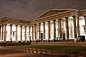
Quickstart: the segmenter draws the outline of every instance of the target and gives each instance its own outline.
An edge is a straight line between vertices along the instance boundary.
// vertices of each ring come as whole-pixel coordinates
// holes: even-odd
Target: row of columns
[[[59,19],[58,22],[58,30],[59,28],[58,33],[58,37],[60,35],[60,38],[62,38],[62,34],[61,25],[62,27],[61,23],[61,19]],[[74,29],[74,38],[77,38],[76,25],[76,16],[71,16],[73,17]],[[69,32],[68,19],[70,18],[66,17],[65,20],[66,18],[66,32],[67,40],[69,40]],[[54,26],[54,40],[56,37],[56,26],[55,21],[57,20],[53,20]],[[48,39],[50,39],[50,21],[48,21]],[[45,40],[45,22],[43,22],[43,36]],[[79,24],[79,20],[78,18],[78,23],[77,27],[79,34],[78,32],[78,37],[80,35]],[[35,23],[35,39],[37,39],[36,36],[36,32],[37,34],[36,29],[37,23],[36,25]],[[41,23],[39,23],[39,39],[41,39],[40,36],[40,27]],[[85,23],[86,25],[86,20]],[[60,33],[61,34],[59,34],[59,33]]]
[[[73,17],[74,29],[74,38],[77,38],[77,33],[79,37],[80,34],[79,23],[79,18],[78,16],[77,23],[77,28],[78,34],[76,31],[76,16],[71,16]],[[59,28],[58,32],[58,36],[61,38],[62,38],[62,34],[61,31],[62,33],[61,26],[61,19],[59,19],[58,24],[58,30]],[[68,20],[70,18],[66,17],[65,20],[66,18],[66,31],[67,41],[69,38],[69,33]],[[56,37],[56,26],[55,21],[57,20],[53,20],[54,26],[54,40]],[[48,21],[48,36],[49,38],[47,39],[50,39],[50,21]],[[45,22],[43,22],[43,36],[45,40]],[[8,24],[4,24],[5,28],[4,41],[6,41],[6,25]],[[37,39],[36,36],[37,38],[37,33],[36,35],[37,31],[36,32],[37,29],[36,28],[37,24],[35,24],[34,29],[35,27],[35,39]],[[40,30],[41,23],[39,23],[39,39],[41,39]],[[10,25],[10,35],[12,35],[12,25]],[[85,20],[85,33],[86,31],[86,16],[84,16]],[[18,25],[14,25],[16,26],[16,41],[17,39],[17,29]],[[22,26],[20,26],[21,30],[21,41],[22,39]],[[3,24],[2,26],[2,41],[3,39]],[[28,26],[25,26],[25,40],[26,38],[26,27]],[[34,33],[33,29],[33,25],[32,28],[32,40],[33,38],[33,31]],[[30,29],[31,27],[29,25],[29,36],[30,34]],[[1,25],[0,27],[0,33],[1,31]],[[31,40],[30,36],[29,39]],[[1,32],[0,35],[1,37]]]
[[[6,32],[7,27],[6,29],[7,24],[5,24],[1,25],[0,27],[0,32],[1,32],[1,27],[2,26],[2,39],[1,38],[0,38],[0,41],[1,39],[2,41],[3,39],[3,25],[5,28],[4,33],[4,43],[6,40],[6,36],[7,30]],[[10,24],[10,36],[12,36],[12,24]],[[18,37],[17,36],[17,29],[18,25],[14,25],[16,26],[16,41]],[[22,39],[22,25],[20,26],[21,30],[21,34],[20,32],[21,36],[21,41]],[[26,27],[28,26],[25,26],[25,41],[26,39]],[[1,33],[0,34],[0,36],[1,37]],[[30,29],[30,27],[28,28]],[[29,30],[29,31],[30,31],[31,30]],[[30,34],[30,33],[29,32],[29,34]]]
[[[6,41],[6,32],[7,34],[6,29],[6,25],[8,24],[6,24],[2,25],[0,25],[0,39],[1,41],[2,39],[3,41],[3,35],[4,35],[4,41]],[[3,28],[4,30],[3,26],[5,26],[4,34],[3,33]],[[1,26],[2,26],[2,34],[1,33]],[[2,36],[2,38],[1,40],[1,36]]]
[[[84,16],[85,20],[85,38],[86,36],[86,16]],[[86,39],[85,40],[86,42]]]

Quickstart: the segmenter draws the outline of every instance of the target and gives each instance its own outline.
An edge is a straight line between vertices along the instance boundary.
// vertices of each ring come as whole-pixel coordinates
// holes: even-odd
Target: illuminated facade
[[[0,26],[1,24],[0,29],[0,33],[1,31],[0,36],[0,41],[5,41],[3,42],[8,41],[28,41],[33,40],[31,41],[39,40],[43,41],[44,40],[54,40],[52,39],[61,40],[68,40],[75,39],[79,36],[83,35],[86,36],[86,32],[85,34],[86,30],[86,10],[80,10],[80,11],[76,9],[51,9],[47,11],[41,15],[36,18],[35,18],[33,22],[20,20],[16,19],[8,18],[4,18],[0,20]]]

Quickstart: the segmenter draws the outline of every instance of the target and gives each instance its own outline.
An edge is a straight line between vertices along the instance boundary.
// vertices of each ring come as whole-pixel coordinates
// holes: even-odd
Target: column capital
[[[65,17],[65,19],[70,19],[67,17]]]
[[[74,18],[77,16],[74,16],[76,15],[72,16]]]
[[[43,23],[45,23],[44,21]]]
[[[22,27],[22,25],[19,26]]]
[[[19,25],[14,25],[17,26]]]
[[[13,24],[10,24],[11,27]]]
[[[33,24],[36,25],[38,24]]]
[[[52,20],[55,21],[57,20]]]
[[[8,24],[3,24],[6,25]]]
[[[26,25],[25,27],[27,27]]]
[[[37,23],[40,24],[42,23]]]
[[[51,21],[46,21],[49,23]]]
[[[63,19],[59,19],[57,20],[61,20]]]
[[[86,15],[84,15],[84,18],[86,18]]]
[[[35,26],[30,26],[33,27]]]

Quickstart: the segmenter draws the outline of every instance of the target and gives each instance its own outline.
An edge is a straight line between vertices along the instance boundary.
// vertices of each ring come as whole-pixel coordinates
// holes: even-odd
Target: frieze
[[[79,16],[83,16],[86,15],[86,8],[85,10],[81,10],[79,14]]]
[[[56,14],[67,11],[69,10],[49,10],[49,11],[43,14],[37,18],[37,19],[41,18],[52,15]]]
[[[33,20],[35,21],[41,19],[48,18],[52,16],[58,15],[62,15],[62,16],[67,15],[73,15],[71,14],[77,15],[76,11],[77,12],[79,11],[75,9],[51,9],[49,10],[38,17]],[[71,13],[70,14],[70,12],[71,12]],[[61,16],[60,16],[60,17],[61,17]]]
[[[35,20],[36,23],[49,21],[58,19],[62,18],[69,17],[73,16],[77,14],[77,11],[76,13],[72,11],[73,12],[62,13],[64,14],[59,14],[48,17],[46,17],[38,19]]]

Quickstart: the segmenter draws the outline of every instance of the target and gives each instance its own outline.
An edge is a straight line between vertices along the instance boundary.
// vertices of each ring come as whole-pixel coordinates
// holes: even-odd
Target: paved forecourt
[[[38,54],[34,53],[36,54],[32,53],[22,52],[15,51],[5,50],[1,50],[0,48],[0,57],[61,57],[61,56],[49,55]]]

